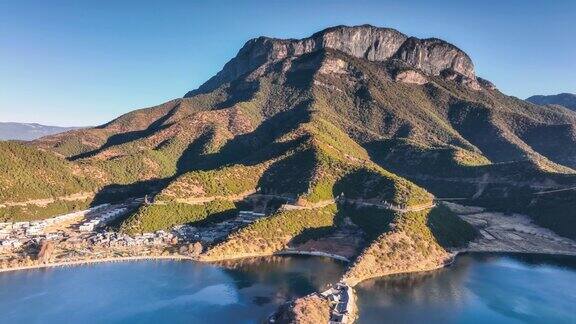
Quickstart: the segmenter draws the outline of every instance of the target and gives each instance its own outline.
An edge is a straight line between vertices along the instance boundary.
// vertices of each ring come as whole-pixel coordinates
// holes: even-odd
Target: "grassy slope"
[[[48,152],[14,142],[0,142],[0,203],[7,201],[14,202],[63,196],[85,191],[91,191],[96,187],[94,182],[81,175],[81,170],[67,161]]]
[[[576,114],[558,109],[537,106],[502,94],[496,90],[474,91],[437,78],[429,78],[434,81],[422,86],[389,81],[391,71],[378,64],[348,57],[341,53],[329,52],[325,55],[330,60],[336,58],[349,63],[348,73],[332,74],[318,74],[317,79],[326,86],[315,86],[315,92],[322,109],[329,111],[340,121],[340,126],[360,141],[388,138],[406,138],[428,147],[452,145],[465,150],[481,153],[493,162],[530,159],[548,165],[552,168],[563,169],[553,162],[563,164],[569,167],[576,166],[574,154]]]
[[[173,201],[191,198],[222,196],[233,196],[258,188],[264,193],[295,197],[302,205],[330,200],[342,193],[349,198],[392,202],[401,206],[417,205],[430,202],[431,197],[426,191],[370,162],[366,151],[340,130],[316,113],[312,113],[305,123],[300,124],[295,130],[288,132],[252,154],[248,154],[240,162],[215,169],[194,171],[184,174],[173,181],[158,195],[157,200],[176,208],[180,205]],[[274,149],[275,145],[284,148],[280,150]]]
[[[333,204],[326,207],[315,209],[284,211],[263,219],[241,230],[222,243],[216,246],[207,253],[206,257],[210,259],[216,259],[247,255],[272,253],[286,248],[288,243],[295,239],[301,242],[324,235],[332,230],[337,221],[337,216],[344,217],[341,211]],[[323,159],[333,158],[335,161],[316,160],[317,165],[331,165],[320,172],[316,171],[320,176],[313,177],[310,182],[308,194],[301,196],[308,201],[319,201],[335,197],[338,192],[338,188],[343,188],[346,197],[367,199],[375,197],[393,202],[403,206],[409,206],[414,203],[419,204],[430,201],[430,195],[423,190],[400,178],[391,176],[383,171],[366,172],[366,167],[357,166],[357,170],[349,166],[346,173],[337,171],[345,168],[336,167],[332,164],[343,162],[333,156],[329,157]],[[365,220],[365,214],[342,209],[345,214],[349,214],[352,219],[369,232],[368,225],[379,225],[375,231],[384,230],[385,226],[382,221]],[[370,190],[366,190],[365,180],[369,180]],[[310,197],[317,197],[318,200],[311,200]],[[321,191],[325,195],[318,195]],[[332,179],[339,177],[337,181]]]
[[[550,229],[563,236],[576,239],[576,232],[571,211],[574,204],[573,191],[553,193],[546,195],[536,195],[538,191],[576,186],[576,175],[569,173],[550,172],[537,163],[530,161],[522,161],[491,164],[474,153],[454,148],[437,148],[423,147],[408,141],[382,141],[370,143],[369,149],[374,160],[393,171],[406,177],[440,197],[449,197],[470,198],[462,203],[486,207],[496,210],[528,214],[540,225]],[[458,156],[461,152],[465,154],[464,158]]]
[[[209,197],[212,196],[229,196],[238,195],[257,188],[258,181],[265,169],[264,165],[249,166],[239,165],[231,165],[214,170],[198,171],[189,172],[180,177],[163,190],[157,199],[164,201],[168,201],[177,198]]]
[[[150,232],[154,232],[158,230],[170,230],[174,225],[187,224],[202,224],[208,221],[219,222],[236,215],[236,208],[233,202],[216,200],[208,203],[194,205],[182,203],[172,203],[167,205],[157,204],[144,206],[124,221],[121,226],[122,231],[130,234]]]
[[[453,245],[464,245],[476,235],[473,229],[467,223],[463,222],[443,208],[436,208],[417,212],[399,213],[394,216],[390,223],[385,226],[386,230],[372,241],[368,247],[362,252],[345,276],[345,280],[352,285],[366,279],[396,273],[429,270],[443,265],[450,256],[445,249]],[[385,221],[389,219],[385,214],[379,217],[385,216]]]
[[[403,206],[414,205],[429,202],[431,197],[426,191],[374,164],[369,158],[368,153],[345,133],[339,129],[320,114],[313,114],[310,123],[304,126],[313,139],[312,145],[314,149],[315,167],[308,191],[302,197],[311,202],[315,202],[334,198],[343,192],[347,198],[360,199],[370,199],[385,200]]]
[[[22,206],[11,206],[3,208],[0,208],[0,222],[6,222],[31,221],[44,219],[73,212],[87,209],[90,205],[90,199],[85,200],[77,200],[73,201],[57,200],[51,203],[41,206],[30,204]]]
[[[296,237],[303,234],[308,237],[302,239],[311,239],[323,234],[336,224],[336,206],[333,204],[319,209],[296,210],[290,211],[281,211],[255,222],[233,234],[225,241],[211,248],[205,255],[205,259],[222,259],[253,255],[266,254],[270,254],[283,249],[287,247],[288,243]],[[321,231],[313,231],[312,234],[308,234],[310,229],[321,229]]]

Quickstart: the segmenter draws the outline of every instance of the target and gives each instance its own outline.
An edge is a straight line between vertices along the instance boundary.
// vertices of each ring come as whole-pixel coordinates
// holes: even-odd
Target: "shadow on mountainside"
[[[162,179],[157,179],[140,181],[129,184],[114,184],[106,185],[97,192],[91,203],[91,207],[105,203],[118,203],[130,198],[141,197],[152,193],[157,192],[166,186],[170,178],[164,178]]]
[[[232,107],[237,104],[241,102],[249,102],[255,96],[258,91],[259,87],[259,81],[254,81],[236,80],[231,83],[225,90],[227,95],[227,99],[215,105],[215,109],[224,109]]]
[[[149,136],[166,128],[170,126],[170,124],[166,124],[164,123],[173,116],[180,106],[178,103],[174,108],[172,108],[169,112],[152,123],[145,129],[143,130],[127,132],[114,135],[109,138],[106,143],[97,149],[79,154],[71,157],[68,159],[73,161],[76,160],[90,157],[96,155],[101,152],[110,147],[123,144],[145,137]]]
[[[313,178],[316,161],[314,153],[311,149],[305,149],[278,161],[269,166],[261,177],[258,183],[258,187],[265,193],[281,194],[286,195],[293,195],[297,196],[305,193],[309,190],[309,185]]]
[[[366,168],[362,168],[349,173],[348,173],[339,179],[333,186],[333,196],[337,198],[340,194],[344,194],[345,198],[352,199],[369,199],[376,198],[390,202],[392,202],[396,192],[395,182],[391,179],[384,176],[376,171]]]
[[[334,216],[334,222],[332,226],[327,226],[306,228],[301,232],[290,240],[288,244],[292,246],[305,243],[311,240],[315,240],[319,239],[324,238],[336,232],[338,228],[344,225],[344,220],[347,215],[344,209],[340,208],[341,206],[337,204],[337,210]]]
[[[212,131],[207,131],[195,140],[185,149],[176,163],[176,173],[169,177],[145,180],[127,184],[110,184],[105,186],[97,192],[91,204],[93,206],[105,203],[116,202],[120,202],[129,198],[140,197],[147,195],[158,193],[168,185],[173,180],[180,175],[187,172],[195,170],[199,160],[200,160],[206,144],[208,143],[213,135]]]
[[[439,206],[432,209],[428,212],[426,223],[437,243],[444,248],[449,250],[466,246],[471,241],[478,237],[479,231],[474,227],[453,213],[447,207]]]
[[[374,163],[386,170],[404,178],[421,187],[438,197],[472,197],[478,190],[479,185],[482,181],[482,177],[490,173],[489,166],[464,166],[457,163],[447,149],[431,148],[425,151],[409,144],[403,139],[376,140],[363,145]],[[464,181],[454,182],[455,177],[461,177]]]
[[[284,142],[275,142],[279,137],[296,129],[300,124],[308,121],[310,112],[308,109],[308,103],[304,103],[286,111],[280,112],[264,121],[253,131],[249,133],[235,136],[223,145],[217,152],[199,155],[193,170],[204,170],[217,169],[226,165],[237,164],[248,166],[256,165],[282,154],[296,145],[300,143],[301,139],[288,140]]]
[[[201,134],[201,135],[189,144],[187,148],[183,151],[176,164],[176,172],[175,176],[183,174],[187,172],[201,169],[202,164],[206,158],[206,152],[211,144],[214,140],[215,136],[215,131],[212,127]]]
[[[329,226],[313,228],[307,228],[297,235],[290,240],[289,245],[296,245],[308,242],[309,241],[327,237],[329,235],[335,232],[337,228],[337,224],[333,226]]]
[[[300,144],[302,139],[289,140],[281,143],[274,142],[278,137],[297,128],[300,123],[305,122],[309,119],[309,112],[306,104],[292,108],[298,112],[290,111],[281,112],[263,122],[253,132],[237,136],[227,142],[217,153],[205,153],[210,151],[209,147],[215,135],[214,129],[209,129],[191,143],[183,152],[176,163],[176,171],[174,175],[163,178],[140,181],[129,184],[110,184],[103,187],[96,195],[91,204],[92,206],[107,202],[118,202],[130,198],[143,196],[158,193],[180,175],[192,171],[217,169],[235,163],[246,165],[255,165],[282,154]],[[159,125],[169,118],[168,117],[154,124]]]

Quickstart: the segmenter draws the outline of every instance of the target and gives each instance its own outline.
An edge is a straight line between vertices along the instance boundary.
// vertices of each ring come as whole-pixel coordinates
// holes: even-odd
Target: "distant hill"
[[[569,93],[563,93],[555,95],[539,95],[531,96],[525,100],[535,104],[542,105],[560,105],[572,110],[576,111],[576,95]]]
[[[6,122],[0,122],[0,140],[32,140],[37,139],[44,136],[60,133],[71,130],[78,129],[78,127],[68,127],[48,126],[35,123],[28,123]]]

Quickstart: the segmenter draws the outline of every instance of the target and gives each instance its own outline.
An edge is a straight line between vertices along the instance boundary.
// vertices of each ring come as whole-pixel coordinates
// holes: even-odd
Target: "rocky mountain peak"
[[[328,28],[303,39],[280,39],[265,37],[260,37],[250,40],[241,48],[236,57],[229,61],[217,75],[210,79],[199,88],[186,94],[186,97],[199,93],[210,91],[225,83],[230,82],[245,74],[255,70],[262,66],[297,57],[301,55],[324,49],[330,49],[340,51],[348,55],[370,61],[382,62],[393,59],[401,62],[408,67],[417,69],[430,76],[441,76],[448,71],[452,79],[465,80],[461,83],[476,89],[481,88],[476,79],[473,62],[467,54],[452,44],[436,38],[422,39],[414,37],[409,37],[394,29],[377,27],[368,25],[358,26],[337,26]]]

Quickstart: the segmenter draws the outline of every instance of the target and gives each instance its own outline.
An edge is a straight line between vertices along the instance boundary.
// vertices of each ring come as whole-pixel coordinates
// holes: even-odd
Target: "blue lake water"
[[[344,264],[330,259],[314,257],[276,257],[244,260],[212,265],[181,261],[147,261],[100,264],[85,266],[0,273],[0,323],[260,323],[282,303],[292,298],[325,288],[328,283],[337,282],[344,270]],[[361,323],[576,323],[576,258],[540,256],[481,255],[472,254],[460,256],[452,267],[424,274],[401,275],[361,283],[356,289]]]
[[[0,273],[0,323],[246,323],[257,323],[265,319],[282,303],[294,297],[301,296],[326,287],[328,283],[337,281],[344,269],[343,264],[326,258],[308,257],[275,257],[232,262],[219,266],[182,261],[146,261],[99,264],[66,268],[56,268]]]
[[[424,274],[399,275],[383,279],[371,280],[360,284],[356,289],[360,314],[359,323],[505,323],[576,323],[576,258],[527,255],[502,255],[471,254],[458,257],[454,266]]]

